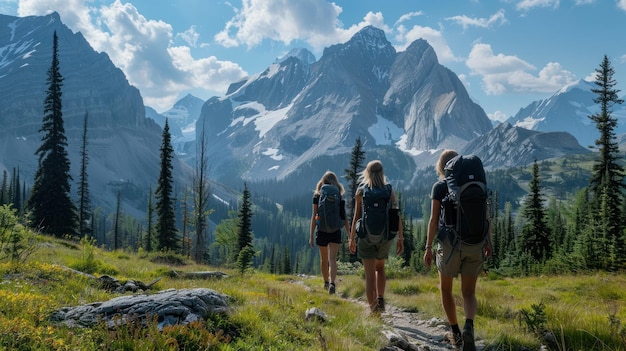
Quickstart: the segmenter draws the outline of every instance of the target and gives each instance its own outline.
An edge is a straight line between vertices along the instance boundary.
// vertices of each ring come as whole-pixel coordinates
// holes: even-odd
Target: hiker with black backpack
[[[477,278],[481,274],[485,258],[491,255],[492,251],[490,234],[488,198],[484,171],[481,160],[474,155],[462,156],[453,150],[444,150],[440,156],[436,168],[440,179],[433,185],[431,193],[431,211],[424,257],[424,262],[427,267],[431,266],[433,255],[436,255],[436,263],[439,273],[441,301],[451,329],[444,337],[459,350],[468,351],[475,351],[474,320],[477,311],[476,288]],[[461,286],[465,319],[463,331],[459,328],[453,291],[453,279],[461,273]],[[438,246],[433,254],[433,244],[436,240]]]
[[[384,175],[382,163],[377,159],[368,163],[365,169],[360,175],[359,180],[360,184],[355,195],[354,215],[349,236],[349,249],[353,254],[357,252],[362,261],[365,274],[365,292],[372,314],[378,314],[384,312],[385,308],[384,294],[386,285],[385,262],[396,235],[396,252],[399,256],[404,249],[402,225],[394,192]]]
[[[320,257],[320,267],[324,282],[324,288],[331,294],[335,294],[336,288],[337,262],[337,255],[342,240],[341,227],[345,228],[347,234],[349,232],[349,228],[345,210],[345,202],[342,198],[344,192],[344,188],[338,180],[337,176],[332,171],[327,171],[318,182],[314,192],[309,243],[312,249],[316,243],[319,247]]]

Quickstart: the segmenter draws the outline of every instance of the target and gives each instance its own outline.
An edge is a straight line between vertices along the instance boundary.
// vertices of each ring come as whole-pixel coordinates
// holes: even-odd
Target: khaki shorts
[[[358,254],[361,259],[378,259],[380,260],[387,259],[389,254],[390,248],[394,240],[383,240],[380,242],[370,240],[369,235],[367,235],[363,238],[358,238],[357,245],[358,250]]]
[[[484,260],[484,256],[483,251],[485,243],[483,242],[476,244],[469,244],[458,242],[454,248],[449,240],[438,240],[438,246],[436,254],[436,262],[439,272],[443,275],[453,277],[457,277],[459,273],[463,276],[479,276],[482,271]]]

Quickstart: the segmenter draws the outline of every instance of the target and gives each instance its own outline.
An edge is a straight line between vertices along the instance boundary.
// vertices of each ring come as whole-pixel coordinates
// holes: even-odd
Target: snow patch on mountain
[[[398,141],[404,134],[404,130],[401,128],[396,126],[393,122],[378,115],[376,117],[376,122],[368,128],[368,131],[372,136],[375,140],[377,145],[392,145]]]
[[[263,155],[268,156],[274,160],[279,161],[283,159],[283,156],[279,154],[279,150],[275,148],[269,148],[262,152]]]
[[[527,117],[521,121],[517,122],[514,126],[523,128],[531,130],[540,122],[544,120],[546,118],[539,118]]]
[[[277,123],[282,120],[287,118],[287,113],[292,106],[291,104],[284,108],[277,110],[266,110],[264,105],[255,101],[250,101],[252,102],[243,103],[236,107],[233,111],[256,111],[257,113],[253,115],[247,115],[241,116],[232,120],[229,127],[233,127],[240,123],[245,126],[252,121],[255,125],[255,130],[259,132],[259,137],[261,138]]]
[[[277,123],[282,120],[287,119],[287,113],[291,108],[293,104],[291,104],[284,108],[273,111],[268,111],[259,115],[255,120],[256,130],[259,131],[259,135],[261,138]]]

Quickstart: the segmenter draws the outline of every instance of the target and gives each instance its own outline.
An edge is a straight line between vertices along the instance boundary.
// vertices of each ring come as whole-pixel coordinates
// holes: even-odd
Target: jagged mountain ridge
[[[581,154],[590,153],[591,151],[581,146],[571,134],[564,132],[542,132],[514,126],[506,122],[499,125],[489,132],[470,141],[460,152],[464,154],[472,153],[478,155],[481,159],[485,168],[490,169],[507,168],[528,165],[534,161],[566,156],[570,154]]]
[[[426,151],[450,147],[461,148],[470,140],[489,131],[492,126],[483,109],[471,100],[457,76],[439,63],[432,47],[425,40],[418,40],[398,54],[380,29],[370,26],[361,30],[345,43],[326,48],[321,58],[312,65],[293,56],[275,63],[262,73],[231,85],[224,97],[214,97],[205,102],[196,130],[200,131],[204,125],[213,165],[213,175],[218,178],[255,180],[284,178],[321,156],[340,156],[349,153],[357,137],[370,150],[391,147],[403,150],[408,157],[415,157],[414,167],[423,167],[426,161],[431,166],[432,153]],[[329,168],[343,169],[332,164]]]
[[[88,113],[88,142],[87,151],[89,155],[88,174],[94,206],[110,210],[115,208],[116,194],[119,189],[146,190],[155,186],[159,171],[161,129],[153,120],[145,118],[143,100],[138,90],[129,84],[122,71],[113,65],[106,53],[96,53],[80,33],[74,33],[62,23],[57,12],[44,16],[17,17],[0,15],[0,108],[0,123],[4,126],[0,131],[0,169],[11,172],[13,168],[19,168],[22,180],[30,187],[38,163],[34,153],[41,142],[40,129],[47,86],[46,80],[52,57],[52,42],[53,32],[57,32],[59,43],[58,52],[60,71],[63,77],[62,96],[64,124],[68,143],[67,151],[71,164],[71,174],[74,180],[78,179],[80,149],[84,116]],[[146,209],[144,205],[128,198],[126,192],[122,191],[125,211],[132,214],[139,214]],[[175,162],[174,173],[178,178],[182,176],[185,165]],[[76,184],[72,183],[72,191],[76,194]]]
[[[508,119],[507,122],[513,125],[544,132],[562,131],[572,134],[582,146],[592,146],[600,134],[588,116],[599,113],[601,107],[592,100],[598,96],[590,90],[597,88],[594,83],[580,80],[562,88],[549,98],[532,102],[528,105],[520,109],[518,113]],[[617,105],[613,107],[612,116],[619,120],[615,131],[617,135],[626,133],[626,105]]]

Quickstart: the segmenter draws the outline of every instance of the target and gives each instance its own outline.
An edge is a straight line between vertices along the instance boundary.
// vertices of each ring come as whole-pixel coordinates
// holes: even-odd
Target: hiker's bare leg
[[[328,252],[329,270],[330,282],[334,283],[336,279],[337,271],[337,257],[339,248],[339,244],[335,243],[329,243],[328,246]]]
[[[441,297],[442,305],[446,314],[448,321],[450,325],[458,324],[456,312],[456,308],[453,294],[452,290],[453,286],[453,277],[442,275],[440,272],[440,283]]]
[[[379,259],[375,260],[376,280],[376,297],[380,296],[384,296],[386,285],[385,261],[386,260],[377,260]]]
[[[365,275],[365,290],[368,303],[371,309],[375,308],[376,302],[376,280],[375,259],[362,259],[363,263]]]
[[[329,252],[328,246],[319,246],[320,256],[320,270],[324,280],[324,282],[329,282],[329,259],[328,250]]]
[[[461,275],[461,288],[463,297],[464,311],[466,319],[474,319],[477,309],[477,300],[475,294],[476,288],[477,276],[467,276]]]

